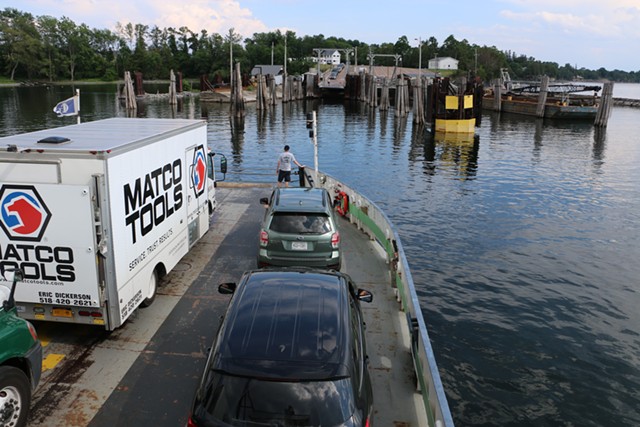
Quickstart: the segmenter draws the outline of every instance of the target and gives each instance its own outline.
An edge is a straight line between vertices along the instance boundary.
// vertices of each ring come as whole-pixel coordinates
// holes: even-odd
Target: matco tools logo
[[[35,241],[40,241],[51,218],[51,213],[34,186],[22,185],[4,185],[0,190],[0,225],[10,240]]]
[[[205,188],[207,168],[207,162],[204,147],[201,145],[194,150],[194,158],[191,167],[190,175],[191,177],[191,183],[197,198],[204,192]]]

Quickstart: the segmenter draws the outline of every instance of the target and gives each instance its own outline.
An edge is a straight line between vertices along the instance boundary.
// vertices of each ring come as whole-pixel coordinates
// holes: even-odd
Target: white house
[[[318,62],[321,64],[329,64],[336,65],[340,64],[341,55],[339,51],[334,49],[325,49],[320,52],[320,57],[316,56],[312,57],[313,62]]]
[[[459,61],[454,58],[450,57],[436,57],[428,61],[428,69],[445,70],[457,70]]]

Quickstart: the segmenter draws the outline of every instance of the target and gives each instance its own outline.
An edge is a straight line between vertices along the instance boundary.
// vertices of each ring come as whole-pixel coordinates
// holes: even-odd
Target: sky
[[[141,24],[163,28],[185,26],[196,33],[205,28],[208,33],[228,34],[231,28],[245,39],[257,33],[279,30],[295,32],[298,37],[315,35],[334,36],[370,44],[393,43],[405,35],[412,45],[418,46],[418,41],[435,37],[440,46],[451,34],[459,41],[466,40],[470,45],[488,46],[545,61],[582,68],[630,71],[640,72],[640,0],[395,0],[391,1],[353,0],[88,0],[0,0],[0,10],[9,7],[38,16],[47,15],[60,19],[64,16],[79,24],[87,24],[90,28],[115,30],[117,23]]]

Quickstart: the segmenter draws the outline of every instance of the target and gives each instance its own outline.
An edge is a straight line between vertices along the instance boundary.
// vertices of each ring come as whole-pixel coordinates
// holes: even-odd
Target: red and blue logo
[[[0,191],[0,225],[7,236],[12,240],[35,241],[40,241],[51,218],[51,213],[38,192],[34,186],[22,185],[3,185]]]
[[[196,197],[199,197],[204,192],[206,183],[207,167],[207,161],[204,146],[201,145],[194,150],[194,158],[191,167],[191,183],[195,193]]]

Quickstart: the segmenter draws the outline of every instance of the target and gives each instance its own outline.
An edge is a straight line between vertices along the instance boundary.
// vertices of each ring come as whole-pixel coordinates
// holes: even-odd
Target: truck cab
[[[13,426],[20,427],[26,425],[32,394],[38,384],[42,368],[42,347],[35,330],[31,323],[17,316],[14,298],[15,285],[22,279],[19,271],[11,272],[6,269],[2,273],[7,281],[13,282],[11,289],[0,284],[0,426]]]

